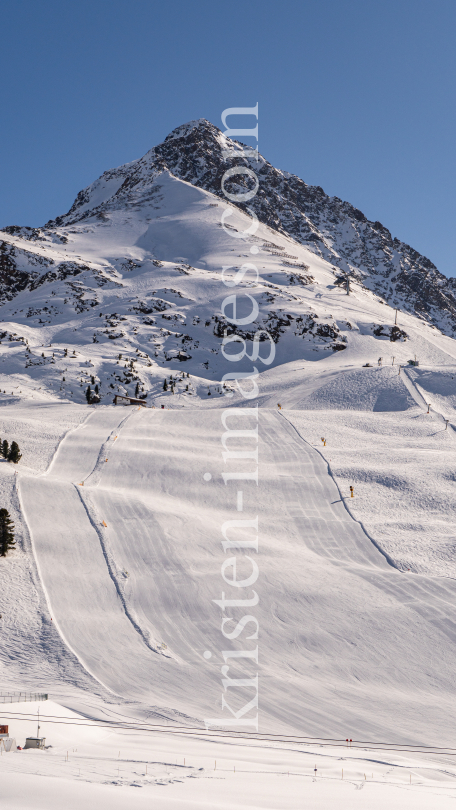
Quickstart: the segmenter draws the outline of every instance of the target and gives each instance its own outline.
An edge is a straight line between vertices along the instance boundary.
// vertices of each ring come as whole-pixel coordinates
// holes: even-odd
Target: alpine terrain
[[[352,205],[277,168],[203,119],[178,127],[140,159],[108,171],[78,195],[69,211],[39,228],[8,224],[0,232],[0,503],[14,537],[0,561],[0,719],[21,747],[28,736],[45,745],[1,756],[0,767],[8,808],[99,807],[216,808],[268,808],[339,807],[446,808],[456,797],[456,560],[454,455],[456,448],[456,279],[444,277],[430,261]]]

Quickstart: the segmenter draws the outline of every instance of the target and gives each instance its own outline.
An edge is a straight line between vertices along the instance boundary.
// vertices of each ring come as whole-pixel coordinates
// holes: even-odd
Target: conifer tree
[[[6,556],[7,552],[15,547],[14,530],[14,525],[10,517],[8,510],[3,507],[0,511],[0,555],[4,557]]]
[[[86,390],[85,394],[86,398],[88,404],[90,404],[92,399],[92,392],[90,386],[91,385],[89,385]]]
[[[9,450],[8,456],[8,460],[16,464],[18,463],[22,456],[19,446],[16,441],[13,441]]]
[[[163,390],[166,391],[168,390],[168,384],[166,379],[165,378],[163,386]]]
[[[139,382],[136,383],[135,392],[135,397],[138,398],[140,390]]]
[[[5,459],[9,458],[8,457],[9,451],[9,445],[7,440],[5,438],[2,443],[2,454]]]

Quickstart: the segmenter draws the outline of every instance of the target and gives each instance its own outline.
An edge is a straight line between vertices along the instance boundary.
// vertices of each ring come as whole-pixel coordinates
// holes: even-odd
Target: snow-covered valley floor
[[[427,810],[431,807],[451,808],[456,796],[456,764],[451,754],[420,753],[316,742],[299,745],[289,742],[226,739],[222,741],[203,735],[195,739],[184,733],[135,731],[111,731],[51,701],[44,703],[10,705],[5,713],[15,717],[16,730],[25,736],[34,725],[37,709],[41,711],[41,732],[52,746],[43,751],[24,751],[0,757],[0,775],[2,787],[2,806],[12,810],[57,810],[63,807],[74,810],[83,803],[101,810],[117,810],[126,806],[140,809],[152,806],[162,810],[213,808],[270,808],[274,810],[294,810],[304,805],[315,810],[325,810],[329,807],[382,809],[387,805],[395,810]]]

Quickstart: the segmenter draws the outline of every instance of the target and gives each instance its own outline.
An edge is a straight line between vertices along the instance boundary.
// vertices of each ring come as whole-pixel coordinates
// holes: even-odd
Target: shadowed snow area
[[[320,386],[299,404],[304,409],[362,410],[379,412],[392,411],[404,411],[415,406],[415,400],[409,392],[402,378],[398,376],[397,370],[390,367],[384,367],[370,373],[363,369],[352,371],[347,370],[343,375],[339,374],[327,383],[322,380]]]

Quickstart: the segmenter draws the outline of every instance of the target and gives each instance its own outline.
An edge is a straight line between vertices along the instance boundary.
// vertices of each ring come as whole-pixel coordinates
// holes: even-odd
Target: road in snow
[[[242,517],[235,507],[239,482],[222,483],[221,472],[229,468],[221,459],[221,411],[187,412],[142,410],[133,412],[110,446],[108,463],[101,462],[80,491],[97,530],[92,525],[75,488],[53,476],[21,480],[21,497],[51,609],[68,644],[102,682],[125,697],[139,697],[157,706],[172,707],[194,717],[222,717],[221,649],[250,649],[256,642],[224,640],[220,632],[220,610],[212,602],[230,589],[219,575],[223,557],[220,527],[225,520]],[[244,517],[259,517],[260,534],[258,592],[261,600],[254,612],[260,623],[260,727],[340,736],[454,743],[455,626],[451,618],[456,604],[456,590],[452,580],[404,574],[392,568],[346,511],[324,461],[300,439],[293,427],[277,414],[263,409],[259,414],[259,486],[247,481],[244,486]],[[111,411],[98,413],[90,458],[97,460],[100,445],[125,411]],[[82,429],[62,445],[51,470],[77,470],[78,436],[87,436]],[[245,427],[238,410],[229,427]],[[149,649],[163,642],[168,646],[160,654]],[[238,576],[252,570],[240,561]],[[213,652],[210,662],[201,657],[205,649]],[[205,472],[212,472],[212,481],[202,482]],[[241,610],[225,614],[240,618]]]

